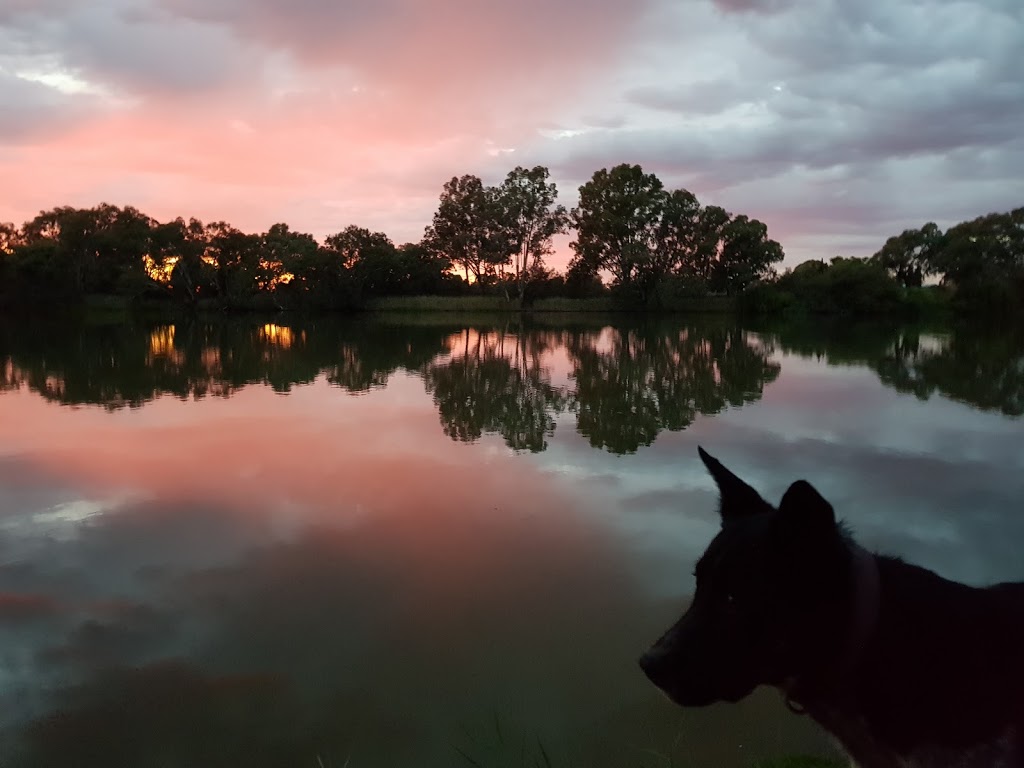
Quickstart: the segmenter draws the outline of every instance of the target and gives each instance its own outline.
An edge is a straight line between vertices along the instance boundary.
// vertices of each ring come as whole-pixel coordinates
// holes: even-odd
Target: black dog
[[[944,579],[933,572],[892,557],[874,555],[859,547],[835,517],[831,505],[805,480],[792,483],[776,509],[701,448],[699,454],[719,487],[722,528],[696,565],[696,592],[688,611],[639,661],[648,678],[680,706],[693,707],[742,699],[763,683],[780,689],[792,710],[809,715],[836,738],[860,768],[1024,768],[1024,583],[1004,583],[981,589]]]

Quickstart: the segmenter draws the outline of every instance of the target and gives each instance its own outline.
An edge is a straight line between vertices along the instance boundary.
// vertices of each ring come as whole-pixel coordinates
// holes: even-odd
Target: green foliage
[[[591,333],[571,335],[567,344],[577,385],[570,404],[577,415],[577,427],[593,447],[606,449],[614,453],[632,453],[652,443],[662,430],[678,431],[687,428],[699,414],[709,415],[759,399],[765,385],[776,379],[781,367],[770,359],[769,350],[750,343],[740,328],[710,328],[699,334],[666,334],[657,327],[647,326],[617,332],[607,345],[599,346]]]
[[[936,257],[943,244],[943,234],[935,223],[929,222],[919,229],[909,229],[894,237],[888,239],[882,249],[871,258],[893,275],[900,284],[908,288],[920,288],[926,276],[934,273],[936,266]]]
[[[714,291],[731,295],[772,273],[772,265],[783,258],[782,246],[768,239],[766,225],[745,216],[732,217],[726,210],[713,206],[702,208],[695,196],[687,190],[668,191],[654,174],[645,174],[639,165],[621,165],[596,172],[589,182],[580,187],[580,203],[571,213],[578,238],[571,244],[575,255],[569,271],[580,276],[607,270],[613,275],[613,289],[620,300],[645,308],[652,299],[657,307],[661,285],[674,276]]]
[[[521,299],[525,296],[527,283],[543,282],[543,257],[551,253],[553,236],[566,232],[568,224],[568,215],[564,206],[556,205],[558,187],[550,181],[547,167],[537,166],[529,170],[517,165],[496,191],[497,213],[500,217],[499,228],[503,230],[503,240],[508,248],[517,295]]]
[[[623,310],[720,310],[719,297],[738,297],[739,308],[752,314],[804,313],[858,315],[902,313],[924,316],[951,312],[1007,317],[1024,313],[1024,208],[981,216],[941,232],[933,222],[890,238],[872,258],[806,262],[776,279],[773,265],[783,258],[782,246],[769,238],[766,224],[715,206],[703,206],[687,189],[667,190],[656,176],[633,164],[599,170],[580,189],[580,204],[569,214],[557,202],[557,189],[544,166],[514,168],[499,186],[488,187],[476,176],[453,177],[444,185],[437,211],[421,242],[396,246],[386,234],[352,225],[320,242],[279,222],[260,235],[245,233],[227,223],[178,218],[161,224],[131,206],[61,207],[42,212],[19,228],[0,223],[0,304],[81,303],[89,295],[117,295],[137,302],[174,301],[197,308],[359,310],[385,297],[460,296],[504,297],[496,306],[523,310],[556,298],[597,300]],[[571,224],[576,228],[572,260],[564,276],[544,266],[555,236]]]
[[[940,324],[941,332],[931,332],[916,323],[871,319],[851,322],[848,318],[808,318],[792,317],[759,329],[761,335],[772,339],[784,351],[807,357],[826,360],[829,365],[863,365],[875,372],[884,385],[926,401],[936,395],[966,403],[979,410],[996,411],[1011,417],[1024,416],[1024,326],[1019,323],[999,323],[997,332],[974,319],[951,326]]]
[[[804,262],[772,284],[757,283],[741,297],[741,309],[751,313],[767,313],[797,310],[817,314],[872,315],[896,313],[905,307],[900,287],[879,264],[867,259],[836,257],[828,264],[818,261]]]
[[[268,322],[251,315],[221,317],[188,311],[176,323],[73,324],[49,321],[31,327],[0,323],[0,388],[25,386],[49,400],[70,404],[96,403],[112,410],[142,405],[165,393],[190,398],[229,393],[250,383],[268,382],[279,392],[323,376],[331,384],[352,393],[381,387],[398,368],[419,374],[435,404],[443,432],[454,440],[468,442],[493,433],[516,451],[543,452],[562,414],[574,414],[577,430],[594,446],[615,453],[630,453],[652,443],[663,430],[684,430],[701,414],[712,414],[758,400],[763,390],[780,373],[769,349],[732,324],[692,325],[623,324],[629,319],[620,315],[616,325],[559,320],[559,331],[517,322],[519,316],[493,316],[471,329],[461,319],[437,318],[435,322],[408,324],[390,317],[373,322],[317,320],[316,324],[299,320]],[[569,380],[555,384],[548,360],[556,350],[563,350],[572,367]]]
[[[918,230],[906,230],[899,237],[890,238],[873,259],[887,269],[907,288],[921,287],[923,277],[936,274],[953,292],[952,303],[959,311],[999,316],[1007,316],[1024,312],[1024,207],[1003,213],[990,213],[959,224],[942,233],[934,223],[928,223]]]
[[[452,178],[444,185],[432,225],[425,231],[424,242],[430,248],[464,270],[468,282],[471,273],[477,284],[482,287],[496,279],[497,266],[506,262],[511,249],[508,230],[502,226],[502,201],[497,190],[484,186],[481,180],[472,174]]]
[[[572,245],[575,255],[574,263],[581,272],[593,273],[605,268],[612,273],[614,286],[627,289],[639,284],[642,291],[653,278],[657,268],[654,257],[658,249],[658,232],[665,206],[665,192],[662,182],[653,174],[645,174],[640,166],[623,164],[596,172],[590,180],[579,188],[580,202],[572,212],[572,221],[578,235]]]

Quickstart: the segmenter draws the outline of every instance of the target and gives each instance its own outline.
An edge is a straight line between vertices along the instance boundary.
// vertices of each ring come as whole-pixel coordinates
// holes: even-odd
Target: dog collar
[[[848,630],[846,647],[832,677],[833,681],[847,681],[852,676],[877,623],[880,610],[880,576],[875,555],[852,541],[850,547],[853,589],[853,616]],[[807,714],[807,709],[793,698],[800,695],[800,679],[793,679],[783,689],[783,698],[788,709],[796,714]]]

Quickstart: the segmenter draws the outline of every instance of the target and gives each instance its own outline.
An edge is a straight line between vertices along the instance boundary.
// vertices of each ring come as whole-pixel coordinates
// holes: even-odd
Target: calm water
[[[695,454],[700,442],[774,501],[799,476],[814,482],[868,546],[896,553],[970,583],[1024,578],[1024,335],[821,326],[770,331],[704,320],[632,326],[564,317],[530,324],[431,318],[346,321],[235,320],[116,324],[0,320],[0,764],[7,766],[535,766],[746,766],[761,756],[829,750],[819,732],[764,690],[739,705],[683,712],[668,704],[640,674],[635,658],[686,605],[693,562],[717,528],[714,487]]]

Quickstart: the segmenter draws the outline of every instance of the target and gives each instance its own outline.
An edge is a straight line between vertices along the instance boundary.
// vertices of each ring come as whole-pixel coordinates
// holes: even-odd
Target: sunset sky
[[[786,250],[788,266],[810,257],[871,254],[890,235],[932,219],[941,225],[1024,204],[1024,4],[1015,0],[372,0],[0,0],[0,221],[22,222],[53,205],[132,204],[161,220],[179,215],[227,221],[247,231],[263,231],[279,220],[321,238],[354,223],[385,232],[398,242],[419,239],[448,177],[471,172],[494,184],[516,165],[547,164],[567,206],[575,203],[577,187],[599,168],[630,161],[711,203],[760,218]]]

